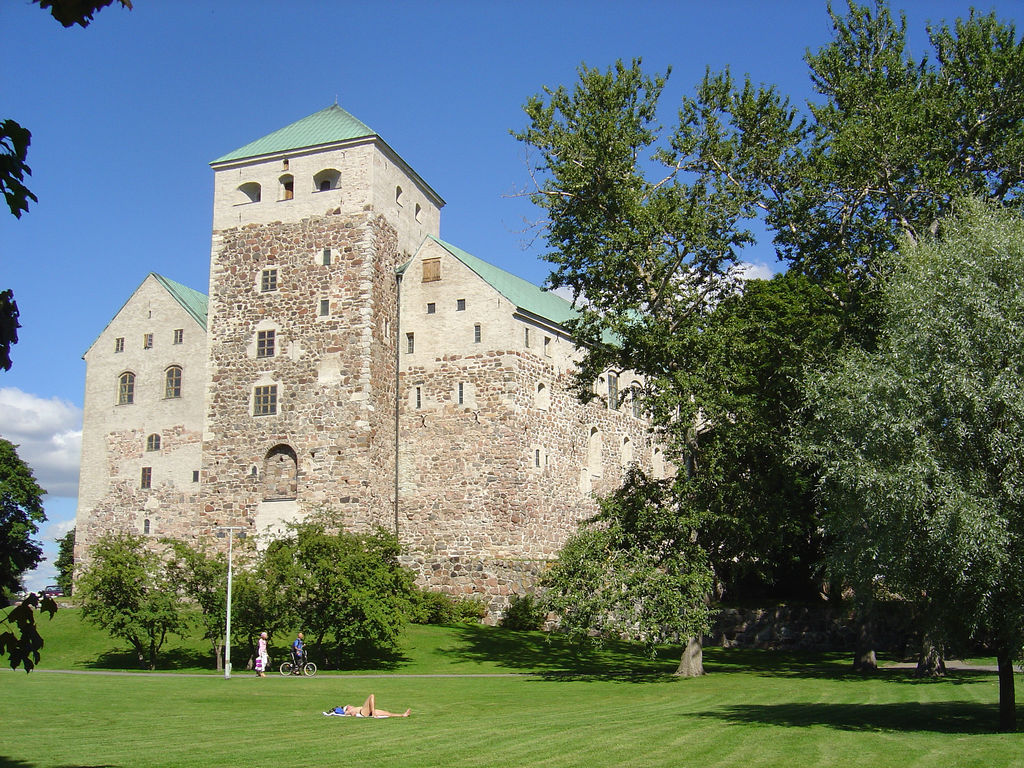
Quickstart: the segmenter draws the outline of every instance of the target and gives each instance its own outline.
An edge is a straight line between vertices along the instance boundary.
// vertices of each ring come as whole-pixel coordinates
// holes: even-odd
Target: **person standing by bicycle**
[[[294,662],[296,669],[300,669],[304,663],[306,658],[306,653],[304,647],[304,636],[301,631],[297,633],[297,638],[292,644],[292,651]]]

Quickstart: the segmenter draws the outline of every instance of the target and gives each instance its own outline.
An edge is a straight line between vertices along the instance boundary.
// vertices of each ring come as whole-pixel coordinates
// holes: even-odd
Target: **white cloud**
[[[771,279],[775,273],[772,268],[764,264],[759,264],[748,262],[742,262],[739,266],[739,273],[743,280],[762,279]]]
[[[56,398],[45,399],[15,388],[0,388],[0,436],[18,446],[18,455],[32,470],[39,485],[47,491],[49,497],[77,497],[78,477],[81,449],[82,410],[70,402]]]

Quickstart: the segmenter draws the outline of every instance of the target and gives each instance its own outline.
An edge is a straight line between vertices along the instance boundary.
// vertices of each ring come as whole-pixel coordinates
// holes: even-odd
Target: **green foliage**
[[[74,553],[76,530],[73,528],[58,540],[58,553],[54,564],[58,573],[56,580],[57,585],[62,589],[65,595],[69,596],[73,593]]]
[[[41,659],[40,652],[44,644],[44,640],[39,633],[35,621],[35,613],[37,609],[42,612],[48,613],[51,620],[58,609],[57,603],[48,597],[40,597],[33,592],[9,610],[3,621],[9,627],[0,632],[0,655],[7,655],[11,668],[16,669],[21,665],[26,672],[30,672]]]
[[[520,595],[516,594],[512,596],[501,620],[501,627],[511,630],[524,631],[542,630],[547,618],[547,611],[542,600],[531,594]]]
[[[181,592],[198,606],[200,613],[199,621],[203,632],[203,637],[211,643],[218,670],[222,668],[222,654],[225,635],[227,566],[226,557],[222,554],[214,555],[195,549],[181,541],[167,541],[173,555],[167,565],[168,578]]]
[[[159,554],[147,548],[144,537],[128,534],[108,534],[98,540],[90,550],[91,560],[84,570],[79,581],[79,600],[83,616],[115,637],[127,640],[138,655],[139,661],[151,669],[155,669],[157,656],[169,633],[181,634],[188,626],[187,608],[176,582]]]
[[[546,607],[558,615],[562,631],[583,642],[594,636],[640,640],[652,650],[658,643],[702,636],[710,628],[708,603],[712,588],[712,575],[705,550],[695,541],[701,515],[690,507],[687,499],[676,496],[671,482],[650,480],[633,466],[620,489],[599,501],[600,513],[588,521],[567,542],[543,580]]]
[[[414,588],[410,596],[410,620],[417,624],[435,624],[478,623],[486,614],[486,606],[480,601],[470,597],[454,596],[424,588]]]
[[[885,313],[876,351],[849,350],[834,368],[808,381],[808,402],[812,417],[796,441],[797,455],[818,469],[826,533],[833,539],[831,567],[862,584],[882,579],[888,588],[918,602],[928,629],[939,628],[948,637],[988,636],[1005,659],[1021,656],[1024,642],[1024,369],[1024,225],[1019,216],[970,201],[956,217],[943,220],[937,237],[906,248],[880,294]]]
[[[271,542],[260,565],[260,575],[272,590],[284,598],[284,609],[292,624],[312,636],[317,646],[329,639],[337,646],[340,664],[345,655],[373,650],[394,650],[409,613],[413,575],[398,564],[399,546],[394,536],[383,529],[357,534],[340,530],[340,521],[328,515],[319,515],[293,526],[290,536]]]
[[[37,483],[31,470],[18,455],[16,447],[8,441],[0,438],[0,594],[11,594],[20,588],[21,575],[36,566],[42,558],[42,548],[31,538],[38,533],[38,526],[46,520],[42,499],[45,492]]]

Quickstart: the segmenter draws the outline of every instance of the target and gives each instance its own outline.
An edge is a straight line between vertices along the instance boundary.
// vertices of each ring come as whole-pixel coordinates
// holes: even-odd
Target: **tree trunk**
[[[999,695],[999,729],[1003,732],[1016,732],[1015,693],[1014,684],[1013,655],[1008,651],[1001,649],[997,655],[998,663]]]
[[[680,662],[675,675],[685,677],[693,677],[700,676],[705,674],[702,658],[702,643],[701,638],[696,637],[689,638],[681,656]]]
[[[223,644],[216,641],[211,641],[215,658],[216,670],[218,672],[223,672]]]
[[[874,645],[873,623],[869,608],[859,612],[858,632],[853,665],[854,670],[864,672],[872,672],[877,670],[877,662]]]
[[[945,675],[946,669],[943,650],[940,644],[935,643],[931,634],[926,632],[922,637],[920,650],[915,674],[919,677],[940,677]]]

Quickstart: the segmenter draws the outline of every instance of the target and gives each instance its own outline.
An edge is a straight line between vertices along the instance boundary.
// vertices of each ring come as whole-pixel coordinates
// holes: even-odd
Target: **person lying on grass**
[[[325,716],[343,716],[377,718],[404,717],[410,716],[410,708],[400,714],[387,711],[376,707],[375,702],[375,697],[372,693],[360,707],[349,705],[340,706],[328,711],[321,713]]]

